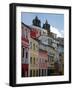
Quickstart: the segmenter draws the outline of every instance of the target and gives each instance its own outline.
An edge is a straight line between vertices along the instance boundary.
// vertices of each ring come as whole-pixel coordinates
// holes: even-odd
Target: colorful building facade
[[[63,75],[64,73],[64,38],[59,38],[57,39],[59,43],[58,46],[59,59],[60,65],[60,74]]]
[[[29,67],[30,73],[30,77],[40,76],[39,75],[39,63],[38,62],[39,58],[38,54],[39,55],[38,51],[39,47],[39,44],[37,38],[38,38],[40,34],[38,29],[33,27],[31,27],[30,38],[30,63]]]
[[[48,55],[47,51],[41,50],[40,48],[39,53],[39,76],[47,76],[48,64]]]
[[[22,77],[33,77],[44,76],[59,75],[64,74],[64,44],[63,46],[64,42],[61,42],[61,39],[57,39],[56,34],[50,31],[50,23],[49,25],[47,19],[44,25],[43,23],[43,27],[41,29],[41,23],[39,19],[38,18],[37,16],[33,21],[33,22],[32,26],[25,25],[23,22],[21,26],[22,28],[21,42],[22,46],[21,45],[22,49]]]
[[[31,38],[30,39],[31,42],[29,43],[31,44],[30,49],[30,69],[29,67],[30,71],[30,76],[32,77],[35,76],[33,77],[38,76],[39,72],[38,71],[39,68],[38,63],[39,58],[38,55],[38,43],[35,39]]]
[[[29,73],[28,70],[29,72],[29,51],[30,37],[30,28],[26,25],[23,23],[21,25],[22,32],[21,39],[21,53],[22,57],[21,60],[22,58],[21,64],[22,62],[22,77],[28,77]]]

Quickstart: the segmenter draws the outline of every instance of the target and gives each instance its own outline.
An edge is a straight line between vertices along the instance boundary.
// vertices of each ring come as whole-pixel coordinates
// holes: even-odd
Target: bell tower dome
[[[35,26],[41,27],[41,22],[38,18],[37,15],[34,20],[33,18],[32,24]]]
[[[50,33],[50,23],[49,25],[47,19],[45,23],[44,23],[42,28],[47,30],[48,34]]]

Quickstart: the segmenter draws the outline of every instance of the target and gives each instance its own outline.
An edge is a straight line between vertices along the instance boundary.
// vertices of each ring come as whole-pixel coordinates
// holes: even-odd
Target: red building
[[[30,34],[31,38],[35,39],[39,37],[40,36],[40,32],[39,28],[35,27],[37,26],[33,26],[32,25]]]
[[[22,47],[21,45],[22,49],[22,52],[21,50],[22,54],[21,53],[22,56],[22,77],[28,77],[29,75],[28,71],[29,69],[28,70],[29,66],[29,51],[30,37],[30,28],[26,25],[23,23],[21,25],[22,32],[21,39],[21,43]]]

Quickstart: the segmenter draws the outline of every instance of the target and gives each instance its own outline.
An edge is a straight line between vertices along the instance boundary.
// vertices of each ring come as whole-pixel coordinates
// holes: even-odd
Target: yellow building
[[[39,76],[39,66],[38,62],[39,58],[38,55],[38,48],[39,50],[38,45],[38,41],[32,38],[30,40],[30,63],[29,67],[30,71],[30,77]]]

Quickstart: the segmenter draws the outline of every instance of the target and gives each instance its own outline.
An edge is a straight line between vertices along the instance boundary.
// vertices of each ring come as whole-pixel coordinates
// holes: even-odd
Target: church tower
[[[41,27],[41,22],[38,18],[37,15],[34,20],[33,18],[32,24],[35,26]]]
[[[50,23],[49,25],[47,19],[44,25],[43,23],[43,27],[42,28],[47,30],[48,36],[50,33]]]

